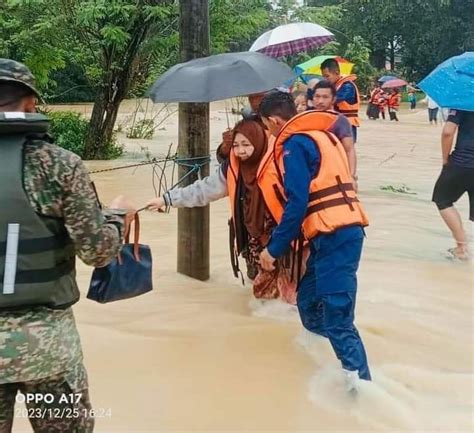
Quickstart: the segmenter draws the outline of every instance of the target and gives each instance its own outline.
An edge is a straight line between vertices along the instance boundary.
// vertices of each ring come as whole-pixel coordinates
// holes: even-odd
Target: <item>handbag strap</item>
[[[135,213],[130,213],[126,215],[125,220],[125,225],[124,238],[126,244],[130,243],[130,236],[131,226],[134,222],[134,239],[133,246],[134,244],[133,250],[136,261],[140,261],[139,249],[140,227],[140,222],[138,212],[133,212]]]

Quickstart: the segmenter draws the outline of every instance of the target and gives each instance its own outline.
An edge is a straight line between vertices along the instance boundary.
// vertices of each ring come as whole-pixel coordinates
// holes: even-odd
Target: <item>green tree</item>
[[[376,70],[370,63],[370,50],[366,41],[361,36],[356,36],[348,45],[345,53],[345,57],[351,60],[354,64],[354,68],[353,72],[357,75],[358,80],[357,81],[358,86],[362,93],[368,94],[375,78]]]
[[[83,156],[87,159],[101,158],[113,136],[113,130],[120,104],[127,95],[137,80],[143,65],[151,54],[147,42],[166,34],[169,28],[170,2],[150,0],[4,0],[0,21],[2,35],[8,35],[7,42],[3,42],[2,51],[9,56],[23,61],[29,65],[37,77],[43,91],[54,83],[51,79],[54,72],[62,68],[69,62],[83,69],[86,77],[95,94],[93,110],[88,129]]]
[[[17,59],[26,62],[36,77],[38,85],[45,92],[51,84],[49,78],[51,72],[62,69],[65,65],[65,55],[67,50],[64,49],[63,40],[59,32],[53,31],[55,24],[54,17],[49,22],[44,19],[44,6],[41,1],[30,1],[26,3],[20,0],[0,0],[0,56]]]
[[[414,80],[419,80],[425,76],[441,62],[450,57],[474,49],[474,0],[443,0],[436,1],[414,0],[398,0],[399,5],[403,8],[403,20],[400,20],[400,53],[403,69],[407,77]]]
[[[271,7],[269,1],[265,0],[210,0],[210,20],[211,42],[211,50],[212,54],[222,53],[230,51],[244,51],[248,50],[253,41],[271,25],[270,16]]]
[[[112,140],[114,127],[121,102],[128,94],[140,70],[140,64],[149,53],[145,52],[147,38],[161,33],[166,27],[166,20],[170,11],[166,3],[149,0],[58,0],[56,13],[67,27],[73,32],[76,39],[88,53],[94,61],[88,73],[95,82],[96,95],[90,121],[84,149],[84,158],[89,159],[96,159],[101,157],[105,146]]]
[[[371,52],[371,60],[375,67],[381,69],[385,67],[385,62],[387,57],[389,58],[393,69],[395,65],[395,57],[399,43],[400,36],[399,33],[399,11],[397,5],[397,0],[346,0],[341,4],[342,12],[340,25],[343,32],[348,35],[351,39],[355,36],[360,36],[367,42]]]
[[[343,12],[341,22],[342,31],[351,37],[361,36],[366,40],[371,51],[371,59],[373,64],[380,69],[384,67],[387,58],[394,70],[397,59],[407,78],[417,80],[423,77],[438,64],[447,58],[473,48],[474,36],[474,0],[342,0],[341,5]]]

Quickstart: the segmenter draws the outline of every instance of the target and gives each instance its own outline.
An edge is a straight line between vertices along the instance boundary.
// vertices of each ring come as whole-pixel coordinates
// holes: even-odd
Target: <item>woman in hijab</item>
[[[254,294],[256,298],[270,299],[281,298],[287,302],[294,304],[296,299],[296,281],[291,281],[288,267],[283,266],[283,259],[273,272],[262,271],[258,263],[258,255],[268,242],[272,230],[275,225],[265,206],[264,199],[258,186],[257,179],[262,161],[267,153],[271,151],[265,130],[261,123],[253,120],[241,120],[234,128],[232,134],[232,145],[228,159],[222,163],[215,173],[184,188],[174,188],[163,195],[148,202],[148,209],[158,210],[164,207],[194,207],[205,206],[211,202],[227,196],[230,200],[232,217],[229,223],[231,234],[231,257],[234,275],[238,276],[240,272],[237,256],[242,255],[255,271],[248,276],[254,280]]]

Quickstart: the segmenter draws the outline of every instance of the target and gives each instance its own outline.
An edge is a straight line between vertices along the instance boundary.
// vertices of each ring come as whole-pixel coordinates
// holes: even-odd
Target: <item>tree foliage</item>
[[[142,96],[151,83],[167,69],[179,61],[178,0],[0,0],[0,56],[13,58],[25,62],[37,77],[39,87],[48,100],[64,102],[93,99],[95,103],[85,152],[90,157],[101,156],[97,149],[111,137],[118,109],[123,98]],[[209,0],[211,40],[211,52],[245,51],[260,34],[280,24],[307,21],[325,26],[335,34],[336,40],[322,48],[286,59],[292,66],[313,56],[321,54],[333,54],[345,56],[354,62],[361,87],[367,86],[378,68],[383,68],[387,60],[408,80],[419,80],[446,58],[474,48],[474,0],[308,0],[304,2],[293,0]]]
[[[372,53],[372,59],[377,67],[383,67],[386,59],[406,74],[406,78],[419,80],[445,59],[474,48],[474,27],[472,23],[474,19],[474,0],[343,0],[338,4],[343,12],[340,25],[344,32],[350,36],[361,36],[367,41]]]
[[[344,57],[350,59],[354,64],[354,68],[353,72],[358,76],[358,84],[359,88],[364,94],[368,94],[376,77],[376,69],[370,64],[370,50],[366,41],[361,36],[356,36],[348,45]]]

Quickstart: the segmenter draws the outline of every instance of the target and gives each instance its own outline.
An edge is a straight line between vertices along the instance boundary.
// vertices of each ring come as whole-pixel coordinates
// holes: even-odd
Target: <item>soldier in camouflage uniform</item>
[[[2,294],[2,284],[0,280],[0,433],[11,433],[14,416],[21,416],[13,411],[18,391],[25,396],[33,395],[36,400],[26,404],[27,410],[21,413],[28,416],[35,432],[88,433],[93,431],[94,419],[89,398],[87,376],[84,366],[80,341],[72,310],[68,304],[63,308],[52,309],[42,304],[2,308],[2,299],[7,299],[8,295]],[[34,134],[28,135],[23,147],[23,189],[30,207],[45,221],[53,221],[63,227],[68,241],[72,246],[72,260],[76,255],[88,265],[100,267],[106,265],[118,252],[122,239],[123,222],[126,211],[118,209],[128,207],[128,203],[119,197],[110,204],[118,210],[101,211],[84,164],[78,156],[55,145],[46,133],[38,134],[38,126],[34,126]],[[9,118],[27,116],[21,113],[35,113],[36,91],[32,74],[23,64],[7,59],[0,59],[0,138],[15,131],[15,124],[9,123]],[[2,209],[11,201],[9,197],[3,196],[0,184],[0,200]],[[70,273],[71,287],[78,292],[75,280],[75,272],[73,268]],[[31,114],[34,119],[44,123],[46,132],[46,118],[38,114]],[[39,401],[38,395],[50,395],[49,403]],[[0,260],[0,279],[3,280],[3,266]],[[5,256],[5,251],[0,251],[0,255]]]

